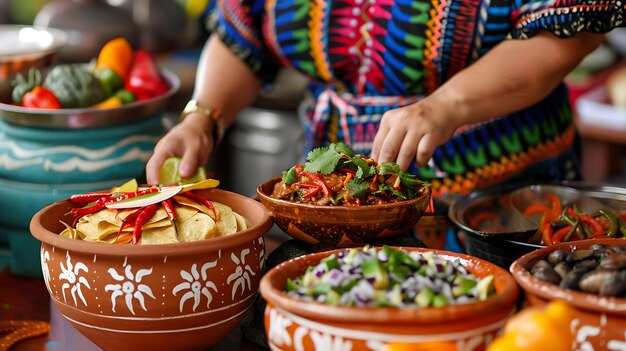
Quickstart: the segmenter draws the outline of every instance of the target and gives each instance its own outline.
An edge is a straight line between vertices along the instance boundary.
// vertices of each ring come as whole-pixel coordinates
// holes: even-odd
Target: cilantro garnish
[[[316,173],[329,174],[333,172],[342,155],[336,151],[334,145],[330,145],[329,147],[321,148],[317,148],[308,153],[307,159],[308,161],[307,163],[306,161],[304,170],[308,172]]]
[[[326,175],[338,171],[343,173],[347,170],[353,174],[353,178],[346,184],[351,196],[365,198],[371,186],[373,178],[379,175],[384,176],[387,180],[394,176],[398,177],[400,186],[394,187],[384,181],[375,183],[379,185],[374,194],[385,193],[399,199],[414,199],[417,187],[429,185],[419,179],[413,174],[403,172],[395,162],[384,162],[375,167],[375,164],[368,164],[368,160],[357,154],[348,146],[342,143],[334,143],[327,146],[313,149],[308,153],[306,162],[304,166],[304,171]],[[297,181],[295,171],[292,167],[288,172],[283,172],[283,183],[290,185]],[[339,197],[330,199],[332,203],[339,201]]]
[[[370,185],[368,182],[355,178],[350,181],[346,184],[346,188],[352,191],[352,195],[358,197],[363,198],[365,194],[365,190],[366,191],[369,189]]]

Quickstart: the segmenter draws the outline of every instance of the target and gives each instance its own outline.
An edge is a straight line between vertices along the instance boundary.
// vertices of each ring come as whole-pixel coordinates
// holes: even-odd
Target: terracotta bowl
[[[536,278],[529,272],[529,268],[537,261],[547,256],[553,251],[560,249],[567,252],[575,250],[586,249],[595,244],[599,243],[614,246],[620,246],[625,244],[623,239],[594,239],[554,245],[531,252],[519,258],[511,265],[510,269],[515,279],[522,288],[528,301],[533,305],[540,305],[555,299],[562,299],[567,301],[576,308],[575,318],[571,325],[575,340],[571,350],[587,349],[604,350],[611,350],[607,346],[612,344],[623,345],[625,339],[626,321],[626,298],[605,297],[572,290],[564,289]]]
[[[424,213],[430,199],[431,191],[430,187],[423,187],[419,196],[415,199],[388,204],[362,206],[360,207],[325,206],[296,203],[270,197],[276,183],[280,182],[281,177],[276,177],[261,184],[257,189],[257,193],[261,202],[265,207],[276,224],[286,233],[297,239],[313,245],[322,244],[333,248],[340,247],[351,247],[374,243],[381,239],[405,233],[411,229]]]
[[[496,294],[484,301],[438,308],[407,308],[403,309],[370,307],[366,308],[324,305],[292,297],[283,292],[287,279],[292,279],[304,273],[307,267],[318,263],[323,258],[342,249],[338,249],[299,257],[285,262],[273,268],[262,278],[260,292],[267,302],[265,313],[265,326],[270,347],[274,350],[290,351],[295,350],[382,350],[383,345],[389,342],[420,343],[431,341],[440,341],[455,344],[459,350],[483,350],[503,326],[507,318],[515,312],[515,301],[518,295],[518,288],[510,274],[505,270],[491,263],[467,255],[444,251],[430,250],[450,260],[457,259],[474,275],[481,277],[491,274],[495,275]],[[409,251],[430,251],[423,248],[401,247]]]
[[[223,190],[211,189],[203,192],[208,198],[226,204],[247,218],[254,225],[234,235],[196,242],[155,245],[112,245],[74,240],[58,236],[64,226],[59,221],[70,206],[67,200],[54,203],[44,208],[33,217],[30,227],[33,236],[41,241],[41,262],[45,282],[52,299],[65,318],[84,335],[104,350],[205,350],[219,343],[238,325],[256,296],[266,257],[263,234],[271,228],[271,221],[262,205],[252,199]]]

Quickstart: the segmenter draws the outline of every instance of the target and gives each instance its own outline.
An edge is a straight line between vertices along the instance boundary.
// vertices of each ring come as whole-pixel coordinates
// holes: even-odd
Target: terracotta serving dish
[[[294,238],[313,245],[323,244],[333,248],[340,247],[351,247],[374,243],[381,239],[405,233],[410,230],[423,214],[429,203],[431,192],[430,187],[423,187],[419,195],[415,199],[386,204],[355,207],[314,205],[291,202],[270,197],[276,183],[280,182],[281,177],[276,177],[261,184],[257,189],[257,193],[261,202],[265,207],[274,221],[281,229]]]
[[[529,268],[537,261],[548,256],[552,252],[558,249],[569,251],[586,249],[595,244],[599,243],[614,246],[626,245],[623,239],[594,239],[554,245],[531,252],[519,258],[511,265],[510,269],[515,279],[522,288],[528,301],[533,305],[540,305],[555,299],[564,299],[576,308],[575,317],[571,324],[571,329],[574,334],[574,342],[571,350],[603,350],[622,349],[626,339],[625,333],[626,327],[626,298],[607,297],[561,288],[556,285],[537,279],[529,272]],[[611,345],[618,347],[611,349]]]
[[[307,267],[317,264],[323,258],[341,250],[333,250],[299,257],[285,262],[273,268],[262,278],[260,290],[267,303],[265,314],[265,327],[271,349],[287,351],[296,350],[382,350],[385,343],[396,342],[415,344],[432,341],[439,341],[454,344],[461,351],[483,350],[503,326],[507,318],[515,312],[515,301],[518,295],[518,288],[510,274],[505,270],[491,263],[467,255],[444,251],[432,250],[450,260],[457,259],[475,276],[482,277],[491,274],[495,275],[496,294],[484,301],[436,308],[378,308],[340,307],[304,301],[290,296],[283,292],[287,279],[296,277],[304,273]],[[403,247],[407,251],[426,251],[430,249]]]
[[[84,335],[104,350],[205,350],[219,343],[239,324],[256,295],[266,256],[263,234],[271,228],[271,221],[262,205],[252,199],[223,190],[211,189],[201,193],[212,200],[226,204],[247,218],[253,225],[248,229],[229,236],[195,242],[157,245],[115,245],[68,239],[58,235],[64,227],[60,221],[71,205],[67,200],[48,205],[32,218],[30,229],[34,237],[41,241],[41,262],[45,282],[52,299],[65,318]]]

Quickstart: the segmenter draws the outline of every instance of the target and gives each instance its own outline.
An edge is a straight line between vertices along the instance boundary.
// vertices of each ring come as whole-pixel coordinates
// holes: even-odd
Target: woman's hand
[[[190,114],[186,117],[184,122],[177,125],[158,142],[151,157],[146,166],[146,174],[148,184],[158,184],[159,171],[162,164],[168,157],[175,156],[182,156],[179,172],[182,178],[188,178],[192,176],[196,170],[198,166],[203,166],[207,163],[209,155],[213,150],[214,144],[210,130],[210,124],[206,116],[193,114]]]
[[[414,159],[418,165],[425,165],[431,157],[438,146],[446,142],[459,126],[449,108],[450,104],[439,103],[437,95],[432,95],[421,100],[416,103],[400,108],[388,111],[383,115],[379,129],[374,139],[371,157],[379,162],[395,161],[403,170],[407,169]]]
[[[261,87],[261,80],[214,34],[207,42],[201,55],[195,81],[195,88],[192,98],[205,105],[220,111],[224,127],[228,127],[233,121],[238,113],[253,101]],[[197,113],[191,113],[185,117],[184,121],[174,128],[157,143],[153,155],[147,164],[146,169],[147,180],[149,184],[157,184],[160,167],[164,160],[171,156],[182,156],[179,172],[182,178],[187,178],[193,175],[198,166],[204,166],[215,144],[212,138],[212,123],[207,116]]]

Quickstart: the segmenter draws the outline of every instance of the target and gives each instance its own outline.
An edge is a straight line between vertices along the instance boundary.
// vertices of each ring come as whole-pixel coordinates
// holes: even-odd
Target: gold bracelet
[[[207,117],[211,122],[211,132],[213,139],[214,147],[220,143],[225,131],[222,119],[218,109],[204,106],[196,100],[190,100],[186,105],[181,114],[179,118],[179,123],[181,123],[189,114],[194,113],[198,113],[202,115]]]

